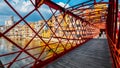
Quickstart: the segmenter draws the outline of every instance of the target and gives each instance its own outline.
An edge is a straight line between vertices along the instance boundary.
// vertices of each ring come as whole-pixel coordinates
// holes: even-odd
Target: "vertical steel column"
[[[114,16],[114,11],[113,7],[114,9],[113,3],[114,5],[114,0],[110,0],[108,1],[112,3],[110,4],[109,5],[108,10],[108,14],[107,18],[108,16],[107,21],[107,30],[108,34],[113,41],[113,28]]]
[[[111,55],[113,63],[113,68],[120,68],[120,64],[119,61],[120,63],[119,56],[119,49],[118,51],[119,47],[119,43],[120,39],[118,39],[118,43],[116,45],[116,33],[117,25],[117,21],[118,7],[118,0],[110,0],[108,1],[112,4],[109,4],[108,11],[107,23],[106,27],[107,25],[107,35],[109,46],[111,53]]]
[[[115,22],[114,23],[114,43],[116,43],[116,36],[117,24],[118,12],[118,0],[115,0],[114,5],[115,3],[114,8],[115,12],[114,13],[115,17],[114,18]]]
[[[119,29],[118,35],[118,39],[117,42],[118,40],[117,44],[117,48],[120,49],[120,28]],[[120,27],[120,23],[119,26]]]

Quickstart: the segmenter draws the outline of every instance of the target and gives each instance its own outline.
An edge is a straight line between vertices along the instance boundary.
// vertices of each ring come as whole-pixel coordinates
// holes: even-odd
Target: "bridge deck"
[[[55,61],[44,68],[112,68],[112,62],[111,64],[110,54],[107,41],[106,39],[94,39],[92,40],[91,40],[83,45],[79,47],[71,52],[65,55],[59,59]]]

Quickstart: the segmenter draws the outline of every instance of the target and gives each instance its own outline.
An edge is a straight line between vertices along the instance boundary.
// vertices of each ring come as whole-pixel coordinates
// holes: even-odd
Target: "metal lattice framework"
[[[0,58],[9,57],[11,57],[12,55],[13,58],[6,62],[3,62],[3,66],[9,68],[13,67],[17,64],[21,64],[21,68],[31,67],[36,68],[42,67],[48,64],[58,58],[62,56],[72,50],[80,46],[85,43],[91,39],[95,37],[99,34],[99,30],[100,28],[95,24],[105,24],[107,18],[108,19],[112,16],[110,16],[114,7],[110,9],[110,5],[114,6],[113,5],[113,1],[115,4],[117,0],[112,0],[108,2],[104,2],[103,0],[98,1],[98,2],[95,0],[90,0],[73,6],[66,8],[65,8],[67,4],[68,4],[70,0],[62,7],[50,0],[31,0],[29,1],[31,4],[33,8],[28,12],[24,15],[23,15],[17,10],[15,5],[14,5],[10,2],[8,0],[4,0],[5,5],[8,5],[11,10],[18,16],[19,20],[12,25],[7,26],[3,26],[4,29],[6,29],[2,31],[1,29],[0,34],[0,38],[1,38],[7,41],[10,44],[6,47],[10,50],[11,46],[13,51],[9,51],[5,53],[1,54],[0,52]],[[36,23],[31,23],[26,19],[28,18],[35,13],[42,19]],[[111,28],[112,22],[113,21],[111,18],[111,26],[109,23],[110,21],[107,20],[107,28],[108,38],[110,41],[109,37],[109,28]],[[49,11],[50,13],[43,14],[44,9],[43,11],[42,9],[43,5],[47,7],[49,9],[45,11],[45,12]],[[47,14],[50,17],[46,18]],[[110,11],[108,13],[108,10],[112,10]],[[116,16],[113,13],[114,17]],[[110,36],[111,39],[113,37],[111,36]],[[108,7],[109,5],[109,9],[107,9]],[[117,10],[116,8],[116,12],[117,14]],[[119,42],[117,45],[119,46]],[[113,32],[113,30],[110,30],[111,31]],[[108,26],[110,25],[111,27]],[[17,41],[22,41],[20,42]]]

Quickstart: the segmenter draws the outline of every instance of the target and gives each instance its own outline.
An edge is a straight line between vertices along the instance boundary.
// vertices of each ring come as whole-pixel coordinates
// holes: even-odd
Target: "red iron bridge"
[[[11,11],[8,13],[9,16],[12,15],[10,19],[11,20],[5,21],[5,25],[1,25],[0,28],[0,68],[120,68],[120,36],[120,15],[118,3],[119,3],[118,0],[86,0],[81,1],[73,0],[75,1],[70,0],[66,0],[66,2],[62,5],[58,3],[54,0],[23,0],[24,1],[28,1],[21,5],[21,9],[18,9],[17,6],[23,3],[22,2],[20,3],[14,0],[1,0],[3,1],[3,5],[8,7],[7,8]],[[36,20],[37,18],[37,21],[32,22],[27,19]],[[73,5],[68,5],[73,2]],[[24,14],[20,12],[23,11],[24,9]],[[28,8],[27,5],[31,5]],[[9,10],[3,10],[6,12]],[[1,6],[0,7],[4,8],[5,7]],[[15,17],[15,22],[13,17]],[[17,3],[16,5],[14,4]],[[0,11],[1,13],[1,8]]]

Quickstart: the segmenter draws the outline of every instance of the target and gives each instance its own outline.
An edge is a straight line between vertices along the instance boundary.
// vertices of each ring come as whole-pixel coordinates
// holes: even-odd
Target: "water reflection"
[[[5,39],[4,38],[0,38],[0,55],[5,54],[7,54],[13,52],[14,52],[21,50],[14,45]],[[35,48],[36,49],[34,49],[26,51],[33,55],[36,54],[35,57],[37,58],[39,54],[37,53],[40,53],[42,50],[44,46],[43,47],[44,43],[38,39],[33,39],[33,40],[28,46],[26,49]],[[21,68],[21,66],[23,66],[29,63],[34,61],[35,60],[30,57],[28,56],[30,55],[25,54],[27,53],[22,53],[18,58],[17,60],[27,57],[29,58],[27,58],[16,62],[12,65],[12,68]],[[30,38],[25,39],[17,38],[13,38],[9,37],[9,38],[21,47],[24,48],[26,45],[30,40]],[[1,60],[3,64],[6,64],[12,61],[18,54],[18,53],[10,55],[9,55],[1,57],[0,56],[0,60]],[[38,47],[40,48],[36,48],[34,47]],[[45,54],[44,55],[45,57]]]
[[[23,38],[17,37],[9,37],[10,39],[22,48],[23,48],[32,55],[36,58],[40,57],[38,58],[41,59],[43,61],[53,56],[54,54],[54,52],[59,53],[63,52],[64,50],[63,46],[67,48],[66,49],[72,48],[71,47],[71,45],[69,43],[65,42],[62,41],[66,41],[65,39],[60,40],[63,42],[61,43],[63,44],[57,42],[59,42],[58,40],[54,38],[50,41],[49,46],[48,48],[48,45],[45,49],[45,43],[43,42],[38,38],[34,38],[26,48],[24,47],[26,46],[31,39],[30,37]],[[17,47],[15,46],[17,45],[14,45],[5,39],[4,38],[0,38],[0,55],[5,54],[12,53],[10,52],[22,51]],[[21,67],[30,63],[34,61],[35,61],[31,56],[30,58],[28,54],[27,56],[27,54],[23,52],[23,53],[16,59],[20,61],[17,61],[10,67],[15,68],[21,68]],[[0,56],[0,60],[4,63],[2,64],[6,64],[12,61],[18,54],[18,53],[9,55],[1,57]],[[45,38],[46,39],[42,38],[46,41],[44,42],[48,42],[49,39]],[[43,51],[42,55],[39,57],[39,54]],[[26,58],[27,59],[22,59],[22,58]],[[72,39],[70,42],[72,43]],[[53,43],[55,44],[50,44]],[[57,43],[55,43],[56,41]],[[67,45],[65,44],[67,43]],[[44,48],[44,52],[43,50]],[[23,60],[20,60],[21,59]]]
[[[4,45],[5,43],[4,39],[0,39],[0,50],[3,51],[5,47],[6,48]]]
[[[20,50],[14,46],[13,45],[13,44],[9,42],[5,39],[4,38],[0,38],[0,54],[1,54],[5,53],[3,54],[10,52],[11,52],[15,51]]]

